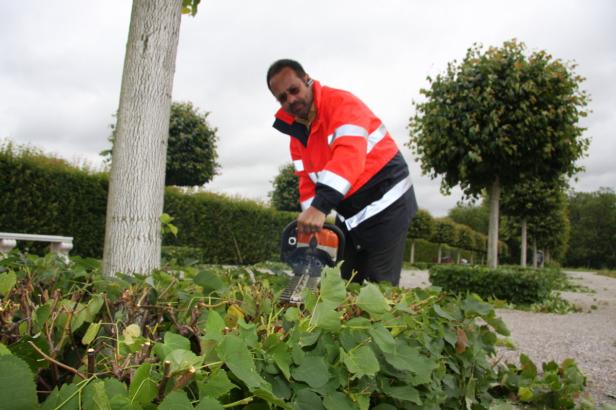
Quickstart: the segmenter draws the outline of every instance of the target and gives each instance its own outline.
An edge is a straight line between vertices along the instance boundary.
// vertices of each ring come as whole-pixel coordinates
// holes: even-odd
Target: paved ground
[[[559,362],[570,357],[576,360],[579,367],[587,377],[588,382],[586,391],[597,405],[606,404],[616,405],[616,279],[597,275],[591,272],[567,272],[572,278],[574,282],[589,288],[592,292],[562,292],[562,297],[581,307],[582,312],[563,315],[527,312],[515,310],[499,309],[498,313],[506,323],[511,332],[511,337],[517,347],[517,351],[502,351],[502,355],[505,360],[516,361],[520,353],[525,353],[537,364],[552,360]],[[424,271],[403,271],[400,285],[404,287],[422,287],[429,286],[428,272]]]

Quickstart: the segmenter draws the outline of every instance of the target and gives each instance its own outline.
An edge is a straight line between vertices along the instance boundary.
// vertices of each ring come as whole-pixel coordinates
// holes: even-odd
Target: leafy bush
[[[492,269],[486,267],[474,266],[444,265],[433,265],[430,271],[430,281],[434,285],[456,293],[473,292],[484,298],[492,297],[517,304],[530,304],[544,300],[550,293],[554,286],[555,274],[549,270],[545,272],[528,268],[509,266]]]
[[[508,376],[520,371],[516,367],[497,369],[492,365],[498,333],[508,335],[508,330],[489,305],[474,296],[452,298],[432,290],[405,291],[388,285],[350,284],[348,290],[336,269],[325,270],[319,293],[305,293],[305,307],[279,306],[274,303],[289,277],[258,275],[252,284],[246,269],[196,266],[169,266],[149,277],[103,278],[96,260],[74,258],[69,265],[50,254],[43,259],[14,253],[0,262],[0,292],[1,300],[0,364],[11,371],[10,379],[1,374],[0,398],[6,399],[18,391],[25,409],[40,401],[44,408],[90,408],[173,409],[178,408],[221,409],[225,407],[305,409],[423,408],[430,409],[489,408],[494,396],[518,397],[517,387]],[[37,401],[33,379],[41,395]]]

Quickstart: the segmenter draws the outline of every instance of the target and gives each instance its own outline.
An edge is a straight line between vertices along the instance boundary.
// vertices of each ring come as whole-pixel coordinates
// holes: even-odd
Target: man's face
[[[308,74],[301,78],[289,67],[286,67],[270,79],[270,88],[272,93],[281,105],[284,111],[294,116],[304,119],[308,119],[309,114],[313,99],[312,88],[307,83],[309,79]]]

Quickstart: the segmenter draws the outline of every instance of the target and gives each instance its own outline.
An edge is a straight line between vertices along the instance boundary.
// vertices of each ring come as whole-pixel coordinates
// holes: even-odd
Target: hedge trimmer
[[[319,232],[311,233],[297,232],[297,222],[293,221],[286,226],[281,236],[281,255],[282,261],[288,264],[292,269],[294,275],[287,286],[280,295],[279,301],[284,303],[303,304],[303,293],[306,288],[316,290],[320,282],[322,269],[326,266],[333,267],[341,260],[345,243],[344,235],[339,228],[331,224],[325,224]]]

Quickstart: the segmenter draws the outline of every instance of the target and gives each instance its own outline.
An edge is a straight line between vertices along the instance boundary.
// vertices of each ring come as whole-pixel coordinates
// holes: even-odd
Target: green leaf
[[[519,399],[523,402],[528,402],[532,400],[534,396],[532,389],[528,387],[526,387],[521,386],[518,390],[518,395]]]
[[[416,347],[411,347],[401,341],[397,341],[393,352],[383,352],[386,361],[394,367],[399,370],[412,372],[415,376],[414,384],[416,385],[426,383],[429,381],[433,370],[438,366],[435,359],[426,357],[420,353],[420,348]]]
[[[200,366],[203,361],[203,357],[195,355],[196,354],[189,350],[180,349],[176,349],[168,354],[165,359],[171,362],[171,372],[174,373],[181,371],[186,370],[192,367],[196,367]]]
[[[412,402],[418,405],[422,405],[422,402],[420,398],[419,391],[414,387],[409,385],[401,386],[391,386],[387,383],[384,383],[382,387],[382,391],[388,396],[398,400]]]
[[[314,324],[318,327],[326,330],[335,331],[339,330],[340,326],[340,313],[335,310],[337,306],[336,303],[324,301],[317,304],[314,310],[312,319]]]
[[[294,380],[306,382],[311,388],[319,388],[323,386],[327,383],[331,376],[328,365],[323,357],[310,357],[303,361],[301,365],[292,370],[292,376]]]
[[[251,391],[260,387],[270,388],[267,383],[258,373],[251,353],[243,340],[237,336],[232,334],[224,335],[223,340],[216,349],[219,356],[238,379],[239,378]]]
[[[505,323],[501,318],[495,316],[494,310],[492,313],[487,316],[483,318],[496,332],[504,336],[509,336],[510,332]]]
[[[480,300],[479,296],[473,295],[468,295],[462,304],[462,308],[465,312],[469,313],[473,313],[481,316],[485,316],[489,314],[493,310],[491,305]]]
[[[58,390],[56,386],[52,392],[41,406],[40,410],[55,410],[59,409],[64,410],[80,410],[79,393],[79,387],[75,384],[65,384]]]
[[[191,402],[188,398],[186,392],[182,391],[173,391],[166,396],[161,403],[158,408],[158,410],[194,410]]]
[[[198,383],[199,390],[199,394],[202,399],[207,396],[208,397],[217,398],[228,393],[237,386],[230,381],[224,369],[218,369],[213,371],[205,381],[206,382]]]
[[[320,396],[313,392],[308,389],[303,389],[297,393],[294,403],[293,410],[325,410]]]
[[[128,392],[126,384],[114,378],[107,378],[104,379],[106,394],[107,392],[107,397],[112,398],[116,396],[124,396],[128,397]]]
[[[289,410],[292,408],[285,401],[279,398],[270,391],[260,388],[254,391],[253,393],[256,397],[260,398],[273,405],[285,409]]]
[[[10,408],[17,410],[30,410],[38,407],[38,400],[34,380],[34,376],[26,362],[16,356],[10,355],[2,355],[0,358],[0,404],[7,405],[10,403]]]
[[[457,319],[454,317],[449,313],[441,308],[441,306],[437,304],[434,304],[433,307],[434,310],[437,315],[448,320],[454,321]]]
[[[225,326],[224,320],[218,312],[214,310],[210,310],[208,313],[205,329],[205,334],[204,338],[207,340],[212,340],[219,341],[222,339]]]
[[[97,380],[99,381],[94,381],[88,384],[84,390],[83,401],[83,405],[85,409],[100,410],[111,410],[111,405],[105,387],[105,383],[101,380]]]
[[[0,356],[9,355],[13,354],[12,353],[3,343],[0,343]]]
[[[86,308],[87,314],[86,321],[91,322],[93,321],[100,310],[104,304],[104,298],[102,294],[94,294],[88,302]]]
[[[8,295],[15,285],[17,280],[15,272],[10,271],[5,273],[0,274],[0,296],[4,297],[8,296]]]
[[[351,378],[360,378],[364,376],[375,376],[380,369],[378,361],[374,353],[370,347],[364,345],[347,353],[341,347],[340,352],[341,358],[347,369],[354,376]]]
[[[288,381],[291,377],[290,371],[290,367],[293,361],[290,353],[287,348],[287,344],[281,343],[273,349],[270,353],[276,364],[283,374]]]
[[[379,324],[375,324],[373,328],[369,329],[369,333],[373,340],[379,348],[383,353],[391,353],[395,352],[396,346],[396,342],[394,338],[391,334],[382,324],[378,323]]]
[[[323,272],[322,278],[320,286],[321,292],[321,300],[333,303],[337,306],[344,302],[346,298],[346,289],[344,280],[341,277],[338,269],[330,268],[326,268]]]
[[[162,361],[166,360],[166,356],[175,350],[186,350],[190,351],[190,343],[189,339],[177,334],[167,331],[164,336],[164,343],[157,343],[154,347],[154,352],[159,358]]]
[[[193,279],[194,283],[202,287],[205,293],[209,293],[215,291],[225,288],[225,285],[218,275],[210,271],[201,271]]]
[[[300,312],[298,308],[294,307],[289,307],[284,314],[284,319],[289,322],[295,322],[299,321],[300,317]]]
[[[390,310],[390,307],[386,301],[378,286],[372,283],[368,283],[361,289],[357,299],[357,305],[362,309],[372,314],[382,314]]]
[[[86,332],[82,338],[82,344],[86,345],[87,346],[95,339],[100,329],[101,323],[100,321],[97,323],[91,323],[86,331]]]
[[[157,395],[157,385],[154,379],[153,365],[149,363],[144,363],[136,370],[129,387],[129,398],[138,404],[145,405],[152,402]]]
[[[159,217],[161,223],[166,224],[168,224],[173,221],[174,217],[173,219],[169,214],[166,213],[162,213],[164,214],[161,214],[160,219]]]
[[[199,404],[196,408],[196,410],[224,410],[223,406],[219,401],[214,398],[205,396],[207,397],[202,397],[199,403]]]
[[[345,394],[341,392],[334,392],[324,397],[323,404],[327,410],[355,410],[352,400]]]

